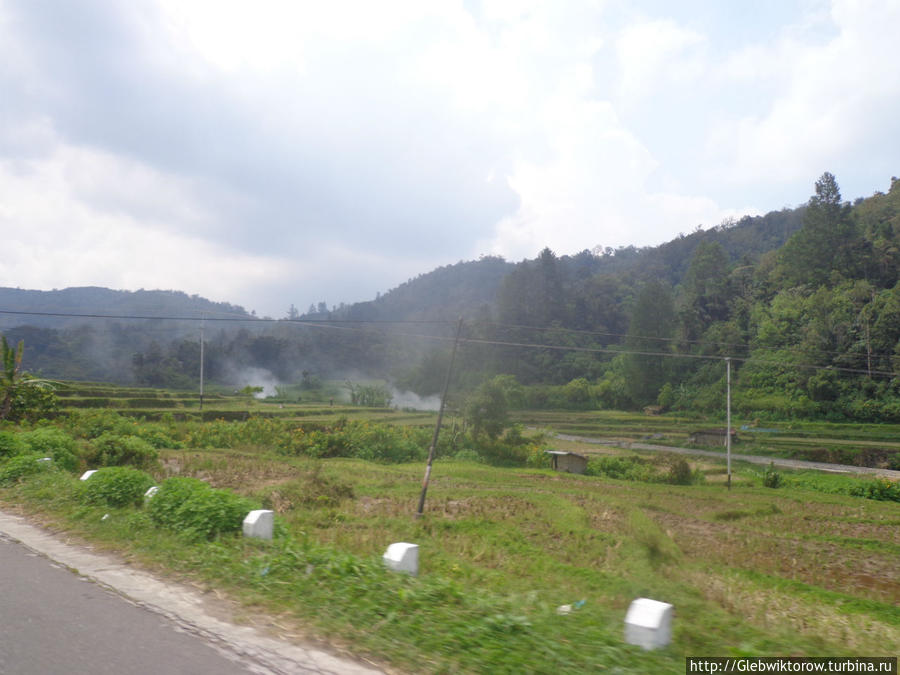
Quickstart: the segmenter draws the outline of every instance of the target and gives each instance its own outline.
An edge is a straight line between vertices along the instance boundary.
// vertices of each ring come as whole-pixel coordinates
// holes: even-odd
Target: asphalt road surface
[[[216,673],[220,675],[245,675],[252,671],[224,655],[197,637],[183,631],[161,616],[147,611],[5,537],[0,537],[0,673],[13,675],[104,674]]]
[[[313,647],[275,639],[251,627],[235,625],[208,612],[209,603],[194,590],[161,581],[116,559],[72,546],[16,516],[0,512],[0,675],[232,675],[261,674],[372,675],[379,672],[356,661],[341,658]]]

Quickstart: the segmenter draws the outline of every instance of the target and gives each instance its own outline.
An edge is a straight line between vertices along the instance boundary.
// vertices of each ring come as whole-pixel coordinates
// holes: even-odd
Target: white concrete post
[[[400,542],[391,544],[384,555],[383,560],[386,567],[392,570],[407,573],[417,577],[418,571],[419,556],[418,545]]]
[[[666,646],[671,641],[672,619],[674,607],[670,604],[646,598],[638,598],[631,603],[625,618],[625,643],[640,646],[647,650],[655,649]]]
[[[273,539],[274,517],[274,513],[270,510],[255,510],[248,513],[243,522],[243,532],[244,536],[269,540]]]

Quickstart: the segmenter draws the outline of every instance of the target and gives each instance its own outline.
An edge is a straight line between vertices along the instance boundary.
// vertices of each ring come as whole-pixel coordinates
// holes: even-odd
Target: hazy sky
[[[311,304],[363,301],[433,267],[495,253],[517,262],[550,245],[559,255],[604,246],[658,244],[702,226],[805,202],[823,171],[835,173],[846,200],[889,189],[891,176],[900,174],[900,0],[678,0],[641,1],[419,0],[365,2],[272,0],[0,0],[0,286],[46,289],[80,285],[183,290],[280,318],[293,302],[302,312]]]

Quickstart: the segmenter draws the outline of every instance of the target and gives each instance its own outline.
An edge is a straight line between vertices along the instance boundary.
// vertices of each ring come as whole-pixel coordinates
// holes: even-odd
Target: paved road
[[[755,464],[769,465],[771,463],[779,467],[797,469],[806,469],[830,472],[880,476],[894,480],[900,480],[900,471],[836,464],[762,456],[739,454],[732,452],[731,457],[733,461],[742,461]],[[555,434],[555,438],[562,440],[587,443],[638,450],[669,452],[679,454],[716,458],[724,461],[726,456],[724,451],[717,451],[667,446],[578,436],[563,434]]]
[[[208,612],[208,603],[194,590],[162,582],[107,556],[102,556],[67,544],[15,516],[0,512],[0,675],[233,675],[260,674],[373,675],[380,672],[310,647],[272,639],[253,628],[222,621]]]
[[[149,612],[133,604],[6,537],[0,535],[0,673],[27,675],[126,673],[137,675],[157,675],[161,673],[216,673],[220,675],[246,675],[250,670],[197,637],[183,631],[160,615]]]

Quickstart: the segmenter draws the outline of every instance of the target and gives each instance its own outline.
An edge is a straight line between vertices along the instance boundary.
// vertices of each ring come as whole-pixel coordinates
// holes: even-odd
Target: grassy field
[[[424,517],[414,517],[424,463],[387,464],[344,458],[315,459],[244,438],[222,424],[159,414],[156,422],[128,421],[181,439],[200,438],[214,428],[219,437],[239,439],[232,447],[164,449],[151,471],[158,482],[170,476],[191,476],[239,494],[277,512],[276,540],[266,543],[228,534],[202,541],[158,528],[140,507],[95,506],[84,502],[76,475],[48,470],[0,488],[2,508],[21,510],[98,547],[120,552],[133,562],[243,602],[247,619],[291,639],[313,638],[347,649],[399,672],[464,673],[684,672],[684,656],[895,655],[900,651],[900,504],[839,494],[854,479],[839,475],[783,472],[782,488],[763,487],[764,469],[736,463],[732,489],[725,489],[723,464],[716,460],[690,461],[697,482],[685,485],[560,474],[547,469],[439,459],[435,464]],[[697,421],[605,413],[536,413],[519,421],[558,432],[632,440],[658,435],[678,445]],[[344,417],[411,425],[429,425],[434,414],[324,406],[252,403],[242,409],[226,397],[219,412],[288,412],[247,428],[291,430],[290,424]],[[677,608],[672,645],[650,653],[623,643],[623,620],[629,603],[639,596],[670,602]],[[862,440],[890,448],[892,428],[796,424],[784,431],[796,439]],[[421,573],[417,579],[386,572],[379,560],[389,544],[400,540],[420,545]],[[600,451],[665,463],[611,447]],[[552,445],[578,451],[585,446],[560,440]]]
[[[289,635],[311,635],[347,646],[375,661],[412,672],[683,672],[684,655],[867,655],[896,653],[900,642],[900,513],[897,504],[807,491],[763,488],[747,469],[729,492],[719,484],[677,486],[629,482],[452,461],[437,462],[424,518],[413,518],[423,467],[418,464],[386,465],[344,459],[316,460],[231,450],[165,452],[163,473],[192,475],[251,497],[278,512],[280,536],[270,544],[224,536],[212,542],[191,542],[153,528],[139,510],[74,505],[75,480],[50,473],[1,491],[4,506],[22,505],[70,532],[126,554],[137,562],[243,600],[250,615],[267,614]],[[622,643],[623,618],[630,600],[644,596],[672,603],[677,611],[673,645],[650,655]],[[389,543],[406,540],[420,545],[421,577],[402,580],[381,570],[378,560]],[[584,603],[570,615],[558,615],[557,606]]]
[[[340,401],[340,383],[327,383],[326,393],[293,391],[286,398],[255,399],[220,387],[206,394],[201,412],[197,393],[144,388],[122,387],[99,383],[68,383],[57,391],[63,411],[101,408],[115,410],[124,415],[153,420],[168,414],[177,420],[247,419],[248,415],[315,422],[342,417],[383,421],[395,424],[429,425],[434,417],[428,412],[405,411],[392,408],[368,408],[346,405]],[[876,467],[900,469],[900,425],[881,425],[794,420],[760,423],[756,420],[734,418],[733,423],[739,434],[733,450],[739,453]],[[649,441],[658,445],[689,446],[688,437],[694,430],[723,427],[724,421],[666,415],[655,416],[617,411],[516,411],[511,415],[516,422],[560,433],[625,441]]]

